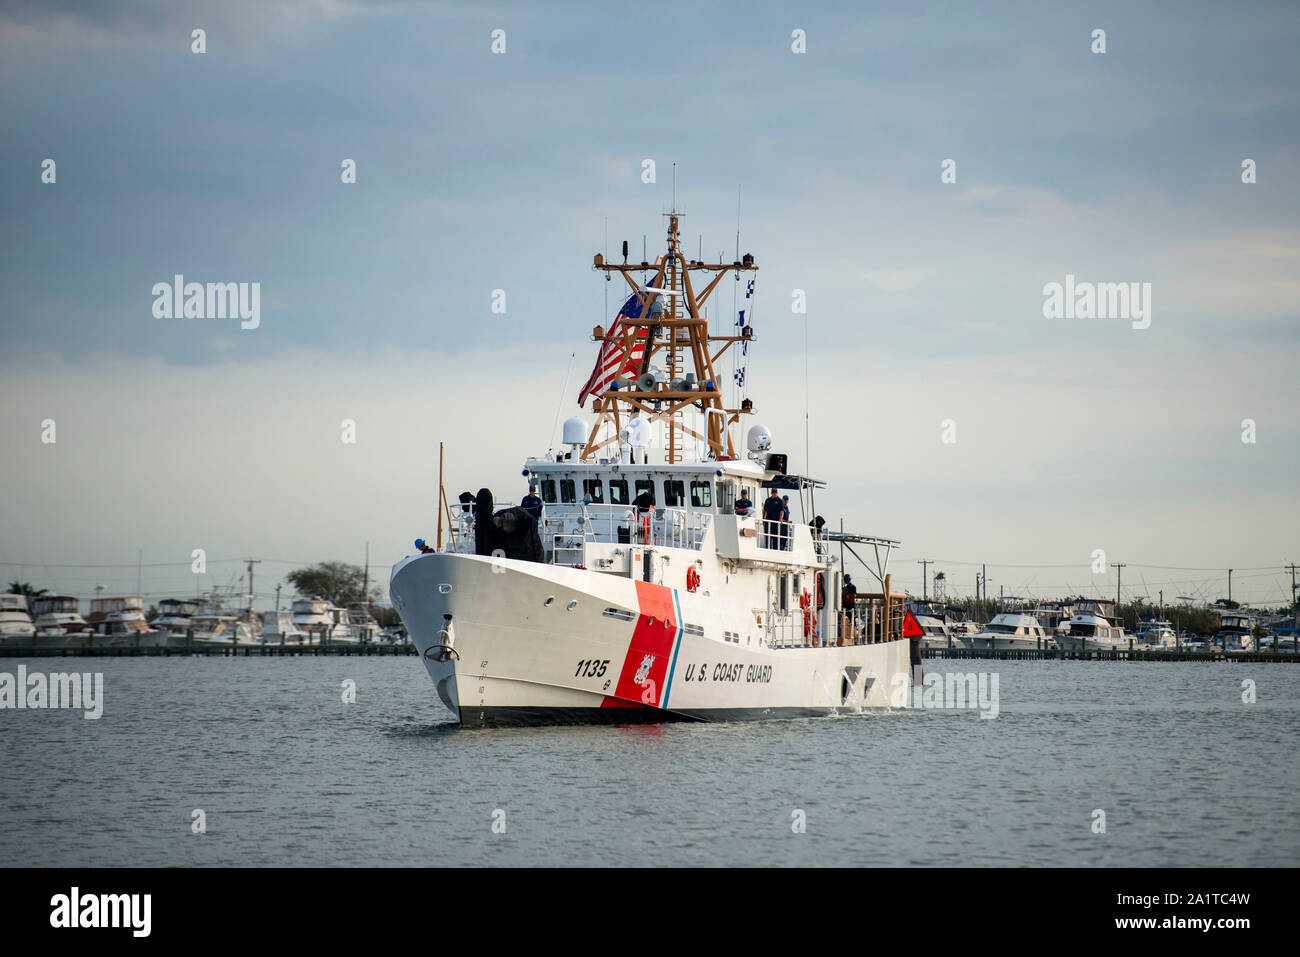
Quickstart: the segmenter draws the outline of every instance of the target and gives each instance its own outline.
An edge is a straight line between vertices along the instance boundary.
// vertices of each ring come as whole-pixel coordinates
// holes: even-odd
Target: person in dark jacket
[[[520,506],[532,516],[534,520],[540,523],[543,510],[543,503],[541,498],[536,495],[536,484],[530,483],[528,495],[522,499]]]
[[[764,526],[764,548],[777,549],[781,548],[779,536],[784,507],[776,488],[772,488],[769,498],[765,500],[763,508]]]
[[[647,490],[641,492],[633,499],[632,504],[637,510],[638,541],[643,544],[652,544],[650,513],[655,506],[655,500],[651,491]]]
[[[842,594],[842,613],[841,634],[855,644],[856,637],[854,631],[854,607],[856,602],[857,588],[852,582],[851,574],[845,574],[843,579]]]

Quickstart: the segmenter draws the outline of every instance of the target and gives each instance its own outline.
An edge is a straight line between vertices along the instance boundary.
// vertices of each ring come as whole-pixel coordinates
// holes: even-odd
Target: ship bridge
[[[734,460],[646,464],[592,462],[563,458],[528,461],[525,473],[529,483],[535,483],[544,508],[539,530],[550,561],[563,564],[582,565],[588,544],[641,545],[702,550],[711,547],[720,558],[758,562],[821,564],[828,554],[825,541],[814,531],[811,495],[822,481],[772,470],[754,461]],[[789,490],[790,521],[777,523],[763,521],[762,506],[771,489]]]

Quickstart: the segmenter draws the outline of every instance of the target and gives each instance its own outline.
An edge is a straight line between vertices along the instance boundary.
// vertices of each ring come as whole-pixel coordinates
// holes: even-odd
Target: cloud
[[[192,29],[203,28],[208,34],[209,52],[228,45],[237,49],[255,48],[269,41],[293,37],[300,32],[365,10],[364,5],[346,0],[197,0],[182,5],[168,0],[6,0],[0,4],[0,40],[16,51],[24,46],[73,49],[123,45],[168,46],[189,50]]]

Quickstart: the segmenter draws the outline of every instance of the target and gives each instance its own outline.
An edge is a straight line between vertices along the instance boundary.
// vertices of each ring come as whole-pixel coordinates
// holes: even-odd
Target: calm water
[[[971,711],[904,711],[801,721],[647,727],[456,731],[416,659],[0,659],[0,671],[94,669],[105,674],[105,714],[94,722],[73,711],[0,711],[0,865],[661,865],[1294,865],[1300,862],[1300,816],[1295,809],[1300,745],[1300,667],[1290,665],[928,661],[928,671],[997,671],[1002,714],[990,721]],[[191,811],[206,812],[207,833],[190,834]],[[1241,703],[1243,679],[1257,683],[1257,703]],[[341,702],[343,680],[356,681],[357,703]],[[1092,833],[1093,809],[1106,812],[1106,834]],[[806,813],[806,833],[792,832],[793,811]],[[504,810],[505,834],[493,833],[493,813]]]

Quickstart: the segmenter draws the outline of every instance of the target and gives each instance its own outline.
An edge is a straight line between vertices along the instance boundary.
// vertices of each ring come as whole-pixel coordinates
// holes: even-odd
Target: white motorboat
[[[26,595],[15,593],[0,594],[0,645],[29,646],[33,645],[37,629],[30,614]]]
[[[1069,620],[1068,633],[1057,635],[1057,641],[1064,650],[1072,651],[1128,648],[1130,642],[1118,620],[1115,609],[1115,602],[1102,599],[1079,598],[1074,603],[1074,613]]]
[[[1051,647],[1052,635],[1046,631],[1034,616],[1023,612],[1004,612],[994,616],[992,620],[973,634],[961,636],[961,643],[967,648],[985,650],[1044,650]]]

